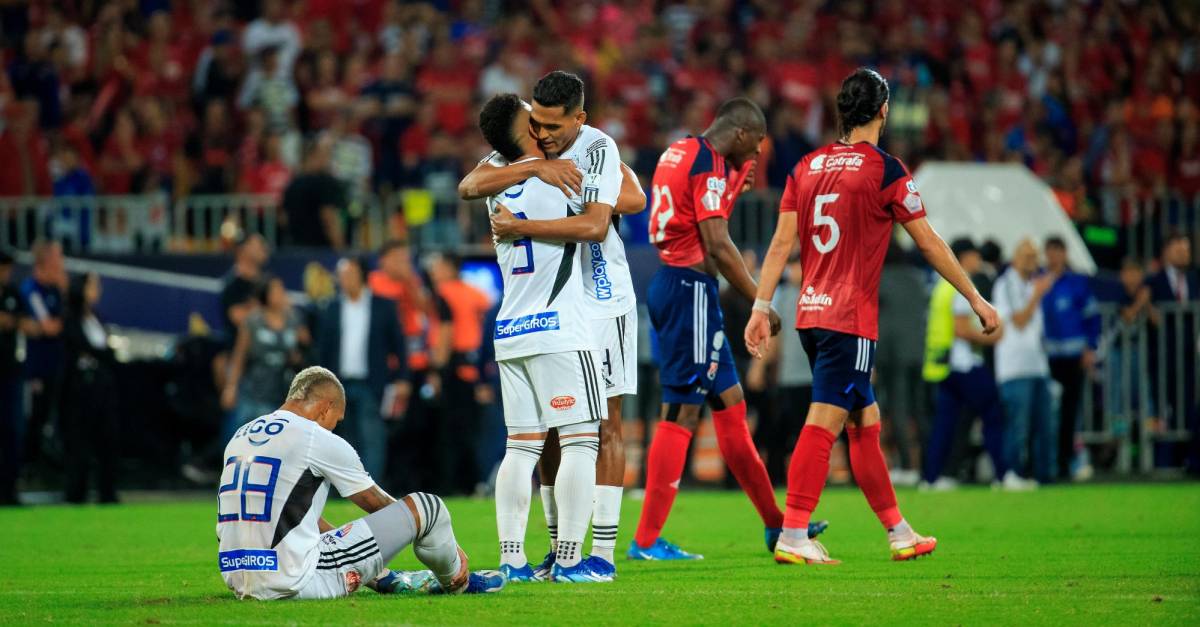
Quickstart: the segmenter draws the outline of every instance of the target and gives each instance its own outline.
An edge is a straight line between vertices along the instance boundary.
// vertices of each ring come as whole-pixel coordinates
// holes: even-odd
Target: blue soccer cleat
[[[766,545],[770,553],[774,554],[777,545],[782,532],[782,528],[766,528],[764,533]],[[810,539],[815,538],[826,530],[829,523],[825,520],[809,523],[807,534]]]
[[[574,566],[565,567],[556,562],[551,570],[551,580],[556,583],[600,583],[613,582],[612,574],[604,574],[596,571],[592,562],[584,559]]]
[[[698,560],[703,559],[702,555],[690,553],[659,537],[651,547],[643,548],[637,545],[636,540],[631,542],[630,548],[627,554],[627,559],[634,560],[660,561],[673,560]]]
[[[437,581],[433,574],[430,570],[421,570],[419,571],[390,571],[370,585],[377,593],[384,594],[429,593],[433,586],[437,585]]]
[[[514,583],[523,583],[544,581],[545,577],[539,576],[535,570],[528,564],[519,568],[514,567],[508,564],[502,564],[499,569],[499,573],[504,577],[506,581]]]
[[[547,553],[543,561],[537,566],[533,568],[534,575],[541,581],[548,580],[553,566],[554,566],[556,556],[555,551],[552,550]]]
[[[616,579],[616,569],[615,564],[609,562],[605,559],[596,555],[590,555],[582,561],[588,563],[592,570],[598,574],[605,575]]]
[[[480,594],[498,592],[504,587],[506,580],[502,572],[494,570],[482,570],[469,573],[467,585],[449,594]],[[429,593],[438,595],[447,593],[436,579],[430,588]]]

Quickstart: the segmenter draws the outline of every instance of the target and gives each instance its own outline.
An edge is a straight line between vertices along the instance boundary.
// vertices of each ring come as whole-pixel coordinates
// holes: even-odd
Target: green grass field
[[[904,490],[899,497],[907,518],[922,532],[940,537],[935,555],[912,563],[891,563],[883,533],[857,490],[830,488],[816,515],[833,521],[824,543],[844,564],[833,568],[775,566],[763,548],[758,520],[745,497],[737,493],[689,491],[679,497],[666,536],[707,558],[697,563],[618,563],[620,578],[613,584],[577,585],[531,584],[511,586],[499,594],[476,597],[379,596],[365,589],[350,599],[320,602],[237,602],[225,588],[217,573],[213,501],[74,507],[58,506],[0,510],[0,526],[8,532],[0,556],[0,623],[284,624],[775,624],[794,623],[843,624],[1200,624],[1200,484],[1108,485],[1055,487],[1028,494],[995,493],[977,488],[935,495]],[[456,530],[475,567],[496,567],[494,511],[491,501],[450,500]],[[546,545],[539,504],[534,503],[529,535],[535,560]],[[641,503],[626,501],[619,546],[629,543]],[[335,524],[355,517],[353,505],[339,501],[330,504],[325,516]],[[417,567],[410,551],[395,560],[393,567]]]

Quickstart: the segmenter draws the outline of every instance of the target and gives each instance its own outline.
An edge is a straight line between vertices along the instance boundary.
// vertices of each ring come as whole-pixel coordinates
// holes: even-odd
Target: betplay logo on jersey
[[[833,302],[832,298],[826,293],[817,294],[812,286],[808,286],[799,299],[799,303],[801,311],[820,311],[829,306],[832,306]]]

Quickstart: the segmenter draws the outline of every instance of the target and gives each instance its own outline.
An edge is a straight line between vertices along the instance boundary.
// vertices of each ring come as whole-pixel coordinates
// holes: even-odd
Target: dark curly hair
[[[878,72],[869,68],[860,67],[843,81],[837,99],[839,131],[842,136],[849,134],[853,129],[865,125],[875,118],[883,104],[888,101],[889,93],[887,82]]]
[[[540,105],[547,107],[561,106],[567,114],[578,110],[583,106],[584,98],[584,84],[581,78],[575,74],[557,70],[549,73],[542,77],[536,84],[533,91],[533,100]]]
[[[482,108],[479,115],[479,126],[484,137],[488,143],[508,161],[515,161],[523,155],[518,141],[513,132],[513,123],[524,104],[517,94],[505,93],[493,96]]]

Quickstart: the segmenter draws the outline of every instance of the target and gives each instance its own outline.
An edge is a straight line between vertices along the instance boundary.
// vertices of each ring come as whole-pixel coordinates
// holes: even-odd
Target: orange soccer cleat
[[[934,551],[937,545],[937,539],[933,537],[925,537],[911,531],[905,536],[894,538],[890,542],[893,561],[906,561],[930,554]]]

